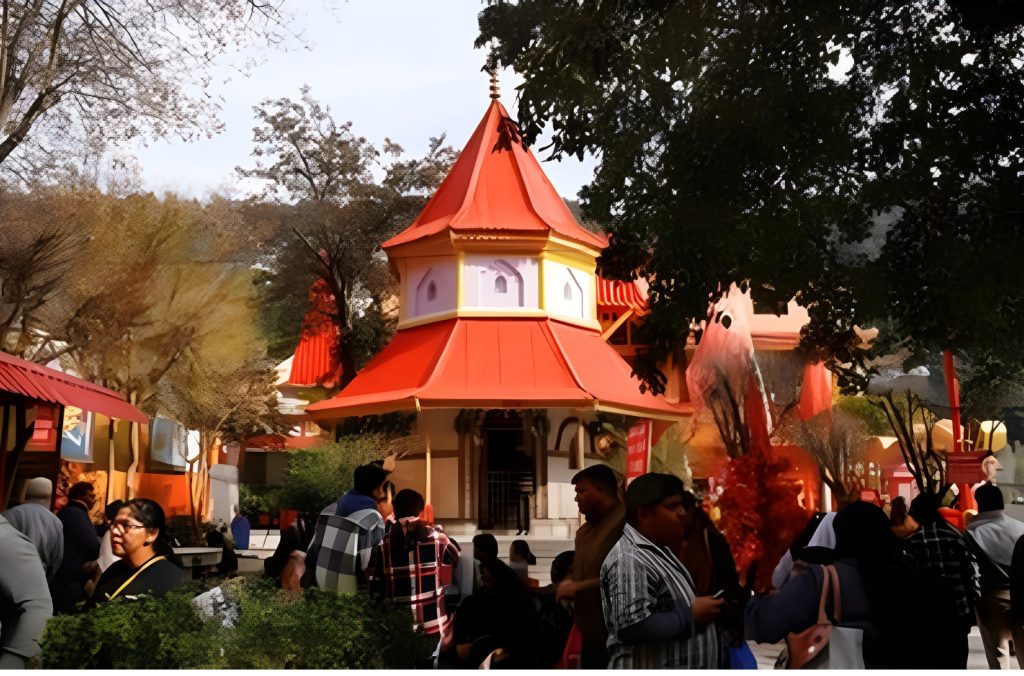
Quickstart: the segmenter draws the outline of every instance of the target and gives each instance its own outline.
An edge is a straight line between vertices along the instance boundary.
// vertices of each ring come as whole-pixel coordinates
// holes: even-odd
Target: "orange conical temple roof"
[[[493,99],[481,121],[450,172],[416,220],[405,230],[383,244],[384,249],[404,244],[441,232],[447,228],[457,231],[495,231],[540,234],[552,231],[564,237],[597,248],[606,246],[607,238],[587,231],[579,225],[541,168],[535,157],[522,143],[518,128],[498,99]]]

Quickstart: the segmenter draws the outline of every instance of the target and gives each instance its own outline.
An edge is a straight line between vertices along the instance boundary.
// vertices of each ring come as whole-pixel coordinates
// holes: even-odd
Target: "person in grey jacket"
[[[25,535],[36,547],[40,559],[44,567],[48,582],[52,582],[62,562],[64,549],[63,525],[60,520],[49,508],[52,497],[52,481],[43,477],[37,477],[28,482],[24,503],[6,510],[2,514],[16,529]]]
[[[997,567],[996,571],[1002,579],[996,580],[987,579],[982,568],[982,595],[976,606],[977,621],[989,669],[1024,668],[1024,629],[1024,625],[1014,620],[1011,613],[1010,583],[1009,572],[1016,543],[1024,534],[1024,524],[1004,513],[1004,501],[1000,489],[991,483],[978,487],[974,495],[978,505],[979,513],[968,526],[968,533],[983,553]],[[1016,664],[1011,664],[1009,645],[1011,639],[1016,648]]]
[[[0,669],[11,669],[24,668],[26,661],[41,654],[40,642],[47,621],[52,614],[52,604],[42,563],[32,542],[0,515]]]

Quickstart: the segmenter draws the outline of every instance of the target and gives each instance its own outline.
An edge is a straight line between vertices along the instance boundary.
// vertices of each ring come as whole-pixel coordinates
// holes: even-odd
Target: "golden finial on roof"
[[[489,70],[490,76],[490,99],[496,99],[500,98],[500,91],[498,79],[497,70],[493,68]]]

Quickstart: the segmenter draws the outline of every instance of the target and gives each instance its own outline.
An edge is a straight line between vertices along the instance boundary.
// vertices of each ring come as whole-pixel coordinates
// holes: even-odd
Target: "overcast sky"
[[[211,139],[196,142],[156,141],[135,151],[142,167],[145,187],[158,193],[168,191],[201,196],[238,182],[233,172],[236,165],[251,166],[253,106],[266,97],[299,97],[300,86],[309,84],[315,97],[330,106],[336,121],[353,121],[353,131],[379,145],[386,135],[404,147],[408,155],[422,155],[430,137],[447,131],[449,142],[461,150],[488,106],[488,75],[480,71],[486,54],[472,47],[477,33],[477,13],[484,4],[465,0],[406,0],[330,2],[323,0],[291,0],[286,4],[298,12],[291,28],[302,36],[303,43],[294,41],[285,49],[263,49],[253,54],[259,62],[246,76],[229,67],[221,68],[211,87],[213,95],[222,97],[224,130]],[[595,162],[589,158],[581,162],[572,159],[542,164],[555,186],[564,197],[574,198],[580,187],[591,180]],[[502,103],[516,115],[514,87],[522,80],[508,69],[501,75]],[[234,56],[235,64],[245,57]]]

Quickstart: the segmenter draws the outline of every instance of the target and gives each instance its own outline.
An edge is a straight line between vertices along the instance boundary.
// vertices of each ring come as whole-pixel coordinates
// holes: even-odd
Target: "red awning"
[[[392,340],[337,396],[308,406],[307,413],[317,420],[328,421],[347,417],[421,408],[518,408],[551,407],[584,408],[675,420],[692,414],[689,404],[674,405],[648,393],[642,395],[627,363],[594,331],[546,319],[460,318],[399,331]]]
[[[61,405],[72,406],[113,418],[147,424],[148,418],[118,393],[83,380],[0,352],[0,389],[27,397]]]
[[[608,280],[598,276],[598,285],[597,304],[599,308],[607,308],[619,310],[632,309],[637,315],[642,316],[648,313],[648,302],[645,294],[641,292],[635,281],[627,282]]]

